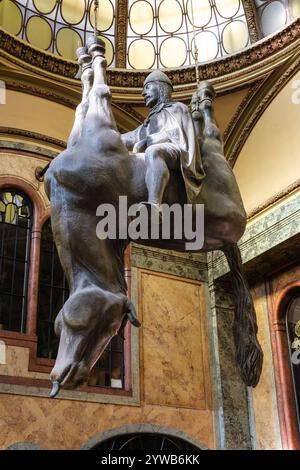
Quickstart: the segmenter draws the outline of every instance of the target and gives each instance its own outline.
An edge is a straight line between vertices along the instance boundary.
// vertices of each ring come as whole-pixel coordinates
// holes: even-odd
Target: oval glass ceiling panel
[[[26,35],[29,42],[40,49],[46,50],[50,47],[52,40],[52,30],[50,24],[44,19],[38,16],[33,16],[27,21],[26,31]]]
[[[187,5],[187,11],[189,20],[192,25],[193,23],[195,27],[203,27],[209,24],[211,20],[212,16],[212,9],[209,0],[188,0]],[[192,20],[194,16],[194,21]]]
[[[176,37],[171,37],[163,41],[160,48],[160,60],[162,64],[165,68],[179,67],[184,65],[186,59],[187,53],[186,45],[183,39]]]
[[[104,31],[108,30],[111,26],[113,22],[114,16],[114,9],[112,3],[108,0],[100,0],[99,5],[99,7],[97,17],[97,22],[99,31]],[[94,0],[91,4],[90,9],[90,22],[93,27],[95,22],[94,19]]]
[[[203,31],[205,32],[198,33],[195,38],[198,49],[199,59],[200,62],[203,62],[215,59],[218,55],[219,47],[217,38],[214,33],[207,31]],[[194,56],[194,41],[192,41],[192,50]]]
[[[57,0],[33,0],[33,2],[36,8],[40,13],[45,14],[52,12],[57,3]]]
[[[56,46],[58,53],[62,56],[71,60],[76,60],[76,49],[82,46],[82,39],[80,35],[76,31],[69,28],[64,27],[58,31],[56,38]]]
[[[114,55],[114,51],[113,46],[111,42],[107,37],[101,36],[100,36],[103,41],[104,41],[105,45],[105,57],[107,62],[107,66],[108,66],[112,63]]]
[[[65,21],[70,24],[77,24],[81,22],[83,18],[85,11],[85,0],[76,0],[76,3],[72,0],[62,0],[61,11],[62,16]]]
[[[0,4],[0,26],[10,33],[16,35],[20,33],[22,25],[23,18],[20,10],[12,1],[8,0],[3,0]]]
[[[267,36],[280,29],[286,24],[287,18],[286,12],[285,8],[282,3],[278,1],[274,1],[265,7],[262,13],[261,20],[262,28],[264,36]]]
[[[129,63],[133,68],[138,69],[147,69],[151,68],[154,64],[155,60],[155,49],[153,44],[148,40],[144,39],[140,39],[132,42],[129,47],[128,54],[128,59]]]
[[[164,32],[170,33],[174,33],[180,29],[183,21],[183,16],[181,6],[177,0],[163,0],[159,6],[158,15],[159,23]]]
[[[130,25],[132,29],[135,33],[140,35],[144,35],[150,32],[153,26],[154,18],[153,10],[149,2],[142,0],[140,0],[135,2],[132,6],[130,10],[129,17]]]
[[[216,7],[219,14],[225,18],[231,18],[235,16],[238,13],[240,5],[240,0],[215,0]]]
[[[236,20],[230,23],[224,28],[222,36],[223,40],[223,44],[225,51],[229,54],[233,53],[246,47],[248,40],[248,30],[246,25],[241,21]]]

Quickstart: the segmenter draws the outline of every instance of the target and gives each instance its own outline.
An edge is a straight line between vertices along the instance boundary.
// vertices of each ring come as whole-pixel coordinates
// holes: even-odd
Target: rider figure
[[[135,152],[133,153],[145,152],[146,170],[146,183],[148,191],[148,204],[160,212],[164,193],[170,175],[169,170],[176,170],[180,168],[184,180],[188,203],[194,203],[201,188],[202,181],[205,175],[202,165],[199,147],[192,118],[188,107],[182,103],[171,100],[172,84],[168,77],[162,71],[156,70],[149,74],[145,80],[142,94],[146,105],[149,109],[149,115],[142,125],[135,130],[122,135],[122,139],[128,150]]]

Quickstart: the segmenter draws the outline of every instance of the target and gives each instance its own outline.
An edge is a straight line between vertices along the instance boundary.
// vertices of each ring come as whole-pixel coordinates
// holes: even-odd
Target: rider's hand
[[[147,147],[147,139],[143,139],[135,144],[133,148],[133,153],[140,153],[145,152],[145,151]]]
[[[165,143],[173,141],[172,140],[172,129],[168,130],[164,130],[160,132],[153,134],[149,135],[147,138],[147,147],[151,146],[152,145]]]

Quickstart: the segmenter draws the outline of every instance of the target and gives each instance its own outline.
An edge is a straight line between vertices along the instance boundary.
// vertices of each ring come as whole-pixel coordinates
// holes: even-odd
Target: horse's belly
[[[198,203],[204,204],[205,216],[205,229],[206,237],[220,239],[229,243],[233,243],[237,242],[244,232],[246,224],[246,215],[239,189],[233,172],[230,166],[223,156],[223,155],[210,146],[203,145],[202,150],[203,162],[206,175],[203,185],[202,191],[200,193]]]
[[[51,164],[47,174],[46,186],[50,184],[47,182],[53,178],[63,187],[71,191],[75,194],[81,195],[94,193],[95,191],[99,192],[99,188],[105,193],[111,185],[112,181],[116,182],[117,176],[120,171],[118,158],[101,157],[93,152],[93,150],[80,147],[74,151],[68,149],[55,158]]]

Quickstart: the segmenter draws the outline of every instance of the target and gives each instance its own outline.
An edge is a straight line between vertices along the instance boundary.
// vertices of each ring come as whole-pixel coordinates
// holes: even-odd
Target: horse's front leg
[[[236,352],[236,359],[239,366],[241,375],[244,382],[247,386],[255,387],[258,383],[261,374],[263,361],[263,353],[257,338],[257,333],[258,329],[256,315],[251,294],[243,270],[241,255],[237,244],[231,244],[222,248],[228,262],[232,276],[235,308],[235,314],[233,330]]]

